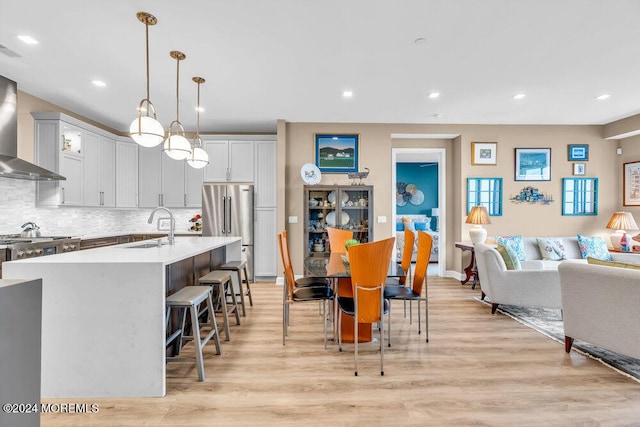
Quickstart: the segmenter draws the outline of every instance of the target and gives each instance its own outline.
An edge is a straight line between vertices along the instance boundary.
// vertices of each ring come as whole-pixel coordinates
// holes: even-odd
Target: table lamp
[[[471,240],[474,244],[483,243],[485,242],[487,236],[487,232],[482,225],[491,223],[486,207],[482,206],[474,206],[471,210],[465,222],[468,224],[475,224],[469,231],[469,233]]]
[[[622,211],[620,212],[615,212],[610,219],[606,227],[608,229],[617,230],[611,234],[611,242],[614,248],[620,250],[621,246],[620,241],[625,234],[627,238],[627,242],[631,242],[631,237],[626,234],[626,230],[638,230],[638,227],[631,213]]]
[[[431,217],[435,218],[434,219],[434,227],[435,231],[438,231],[438,224],[439,208],[432,208],[431,213]]]

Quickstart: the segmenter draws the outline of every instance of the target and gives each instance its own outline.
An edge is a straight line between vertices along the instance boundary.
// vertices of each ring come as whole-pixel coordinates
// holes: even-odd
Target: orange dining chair
[[[327,227],[326,229],[327,231],[329,242],[331,252],[346,252],[345,243],[349,240],[353,239],[353,232],[349,230],[344,230],[335,228]]]
[[[395,238],[389,238],[384,240],[351,246],[348,248],[352,284],[353,288],[353,297],[338,296],[338,302],[340,309],[345,313],[354,317],[355,375],[358,376],[358,323],[378,323],[380,327],[380,333],[381,375],[384,375],[384,313],[388,311],[388,303],[384,298],[384,289],[394,244]],[[342,349],[342,335],[339,333],[340,349]],[[340,316],[337,321],[341,322]]]
[[[418,244],[416,265],[413,277],[413,283],[411,288],[407,287],[391,286],[385,288],[385,299],[391,300],[418,301],[418,333],[421,334],[420,304],[421,300],[425,302],[425,320],[426,342],[429,342],[428,331],[428,311],[427,280],[427,269],[432,246],[433,244],[433,239],[431,235],[422,231],[418,231]],[[389,308],[389,330],[391,327],[391,311]],[[421,295],[424,287],[424,296]],[[391,346],[391,342],[389,338],[389,346]]]
[[[285,294],[283,300],[283,345],[285,345],[285,341],[288,330],[290,305],[297,302],[316,301],[322,302],[323,309],[324,331],[324,344],[326,349],[327,343],[327,334],[326,301],[332,299],[333,295],[331,288],[324,277],[311,277],[303,278],[305,283],[301,283],[297,287],[299,279],[296,281],[292,266],[288,245],[285,232],[278,234],[278,242],[284,270],[285,282]]]
[[[403,252],[401,260],[400,265],[405,272],[406,276],[397,278],[388,278],[386,284],[389,285],[405,285],[407,279],[408,277],[410,281],[411,265],[411,261],[413,253],[413,249],[415,240],[415,236],[414,232],[408,229],[404,229],[404,243]]]

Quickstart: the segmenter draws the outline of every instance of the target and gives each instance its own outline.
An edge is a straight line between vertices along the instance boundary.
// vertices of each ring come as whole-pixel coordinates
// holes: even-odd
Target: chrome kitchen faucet
[[[174,234],[175,223],[175,219],[173,214],[170,210],[165,207],[156,207],[151,213],[148,219],[148,223],[151,224],[153,220],[154,215],[157,211],[162,210],[166,211],[169,214],[170,218],[170,228],[169,232],[168,241],[170,245],[174,245],[175,241]],[[159,218],[158,221],[159,221],[165,218]]]

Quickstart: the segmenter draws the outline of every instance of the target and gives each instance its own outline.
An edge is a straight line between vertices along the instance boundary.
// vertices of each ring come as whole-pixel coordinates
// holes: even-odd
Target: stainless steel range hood
[[[38,181],[55,180],[66,180],[66,178],[60,175],[28,162],[17,157],[17,83],[0,75],[0,177],[21,179]]]

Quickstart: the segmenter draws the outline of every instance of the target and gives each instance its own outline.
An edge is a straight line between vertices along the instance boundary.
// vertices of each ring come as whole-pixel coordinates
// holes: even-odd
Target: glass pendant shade
[[[159,145],[164,139],[164,127],[157,121],[155,109],[150,100],[149,81],[149,26],[157,24],[157,19],[152,15],[146,12],[138,12],[136,15],[138,20],[145,25],[146,55],[146,98],[139,102],[138,111],[138,117],[131,123],[129,134],[132,139],[141,146],[146,147],[153,147]]]
[[[182,160],[186,159],[189,155],[191,150],[191,145],[189,141],[183,136],[178,134],[174,134],[169,137],[165,140],[164,147],[164,152],[171,158],[175,160]]]
[[[164,139],[164,130],[162,125],[154,118],[150,116],[142,116],[133,120],[130,127],[130,135],[133,140],[141,146],[146,147],[154,147],[160,144]]]
[[[192,167],[198,169],[204,168],[205,166],[209,164],[209,160],[208,155],[205,150],[199,147],[193,147],[192,151],[186,161]]]
[[[200,85],[204,83],[205,79],[201,77],[193,77],[192,79],[197,85],[197,120],[196,135],[191,146],[191,151],[186,161],[192,167],[198,169],[203,168],[209,164],[209,157],[206,151],[202,147],[202,141],[199,134],[200,114]]]
[[[180,61],[185,59],[186,55],[182,52],[178,51],[170,51],[170,57],[176,60],[176,118],[169,126],[167,139],[165,141],[163,151],[171,158],[175,160],[183,160],[187,158],[191,151],[191,143],[186,139],[184,129],[179,119],[179,69]]]

